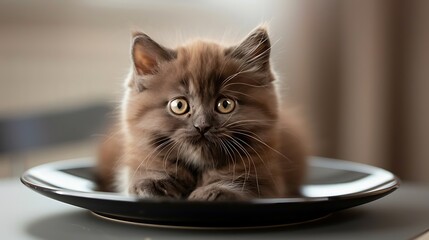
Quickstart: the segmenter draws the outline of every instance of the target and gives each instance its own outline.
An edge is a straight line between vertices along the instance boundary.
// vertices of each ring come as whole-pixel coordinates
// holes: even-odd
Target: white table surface
[[[117,223],[97,218],[85,210],[53,200],[38,194],[22,185],[18,179],[0,180],[0,189],[1,193],[0,202],[0,240],[33,239],[64,240],[71,239],[77,239],[81,240],[90,239],[94,240],[101,239],[133,239],[146,240],[169,239],[302,239],[411,239],[429,228],[429,189],[425,186],[419,186],[404,184],[397,191],[377,201],[337,213],[316,222],[293,226],[272,229],[254,230],[222,230],[189,230],[167,229],[139,226]]]

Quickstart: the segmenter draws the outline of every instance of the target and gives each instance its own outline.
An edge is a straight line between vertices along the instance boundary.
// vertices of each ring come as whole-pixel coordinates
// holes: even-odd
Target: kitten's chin
[[[199,137],[195,138],[192,138],[192,140],[185,143],[185,147],[182,149],[187,149],[180,152],[180,156],[186,161],[190,164],[197,168],[206,169],[217,165],[218,160],[219,156],[215,156],[216,151],[216,147],[212,140],[208,138],[204,137]]]
[[[204,157],[204,151],[202,147],[193,143],[187,143],[181,152],[181,158],[187,162],[189,164],[199,169],[203,169],[206,168],[207,161]]]

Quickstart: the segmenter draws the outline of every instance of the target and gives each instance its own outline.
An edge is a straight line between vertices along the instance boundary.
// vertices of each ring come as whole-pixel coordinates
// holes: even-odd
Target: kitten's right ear
[[[153,41],[150,37],[143,33],[139,32],[134,32],[132,35],[133,39],[132,48],[132,58],[134,66],[135,72],[139,75],[151,75],[155,74],[160,63],[164,61],[170,61],[176,57],[176,53],[172,50],[166,48]]]

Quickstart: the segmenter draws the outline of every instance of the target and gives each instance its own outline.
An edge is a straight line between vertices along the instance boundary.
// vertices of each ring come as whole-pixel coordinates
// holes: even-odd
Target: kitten
[[[278,99],[273,82],[275,78],[270,65],[270,53],[271,47],[267,31],[262,27],[258,27],[237,46],[225,47],[215,43],[199,41],[173,49],[169,49],[160,45],[143,33],[133,33],[132,54],[132,70],[126,82],[126,88],[121,109],[121,116],[116,133],[105,141],[101,148],[98,167],[98,173],[103,187],[111,186],[114,179],[121,182],[116,190],[143,197],[167,197],[179,199],[204,200],[244,200],[254,198],[288,197],[299,195],[299,189],[304,177],[306,152],[302,139],[296,130],[289,122],[290,118],[279,111]]]

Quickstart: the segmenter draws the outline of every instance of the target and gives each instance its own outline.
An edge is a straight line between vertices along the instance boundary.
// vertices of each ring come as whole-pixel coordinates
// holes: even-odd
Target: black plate
[[[235,228],[250,227],[261,227],[299,223],[320,218],[334,212],[366,203],[382,197],[396,190],[399,186],[399,180],[391,173],[382,169],[362,164],[318,157],[309,158],[309,179],[303,189],[303,198],[256,199],[244,202],[199,202],[183,200],[155,199],[143,199],[119,194],[95,191],[96,186],[92,174],[92,170],[95,163],[92,159],[69,160],[47,164],[30,169],[21,177],[21,181],[28,187],[44,195],[57,200],[90,210],[100,216],[121,221],[150,225],[159,225],[167,227]]]

